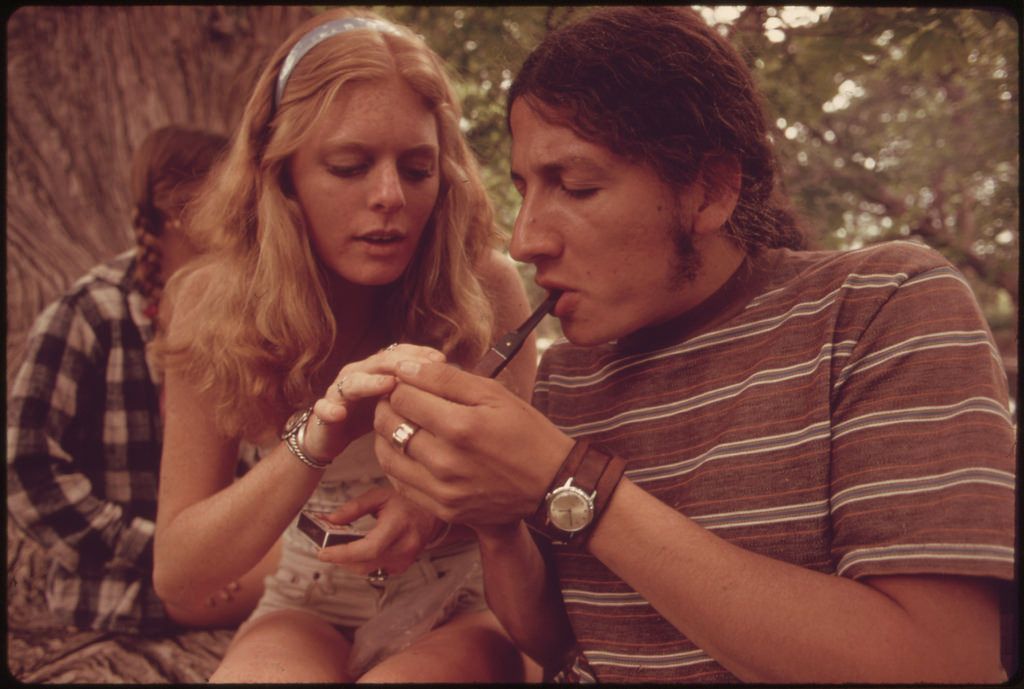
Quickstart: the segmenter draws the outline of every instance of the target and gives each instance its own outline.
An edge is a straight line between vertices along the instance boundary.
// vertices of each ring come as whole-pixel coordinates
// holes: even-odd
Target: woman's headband
[[[333,20],[320,25],[311,30],[298,40],[286,57],[282,65],[277,81],[274,102],[274,110],[280,104],[287,81],[295,67],[308,51],[326,39],[333,36],[357,29],[369,29],[384,33],[389,33],[395,35],[402,35],[398,28],[388,22],[377,19],[357,17]]]

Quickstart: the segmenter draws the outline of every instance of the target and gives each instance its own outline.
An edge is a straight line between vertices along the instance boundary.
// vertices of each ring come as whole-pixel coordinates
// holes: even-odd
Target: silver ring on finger
[[[343,387],[347,377],[343,377],[334,384],[339,394],[343,401],[347,401],[344,391]]]
[[[394,342],[385,347],[383,351],[390,351],[394,349],[398,346],[399,342]]]
[[[418,429],[410,423],[404,421],[396,427],[391,436],[392,444],[399,450],[404,453],[409,442]]]
[[[388,578],[388,574],[386,570],[382,568],[378,568],[367,575],[367,582],[372,586],[379,588],[383,587],[385,585]]]

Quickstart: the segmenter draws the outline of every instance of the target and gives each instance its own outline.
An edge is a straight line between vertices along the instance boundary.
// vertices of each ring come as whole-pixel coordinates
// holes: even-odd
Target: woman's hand
[[[347,502],[325,518],[333,523],[346,524],[366,514],[374,514],[377,520],[375,525],[365,537],[350,543],[328,547],[321,550],[318,556],[320,560],[333,563],[358,574],[367,574],[380,568],[392,574],[398,574],[409,568],[428,544],[441,533],[445,523],[401,496],[391,486],[374,488]]]
[[[371,430],[373,404],[378,398],[391,392],[397,383],[394,374],[398,361],[445,362],[445,355],[432,348],[408,344],[394,344],[360,361],[347,364],[343,367],[320,399],[315,403],[313,413],[308,422],[304,442],[306,451],[315,458],[327,462],[342,452],[352,440]]]

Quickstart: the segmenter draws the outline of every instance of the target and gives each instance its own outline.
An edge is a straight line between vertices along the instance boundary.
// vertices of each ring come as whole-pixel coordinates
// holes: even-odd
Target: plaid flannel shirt
[[[44,547],[52,561],[45,586],[48,605],[61,623],[80,628],[130,632],[161,632],[170,624],[152,586],[152,550],[162,432],[157,372],[146,359],[145,345],[153,336],[153,322],[144,312],[147,301],[132,286],[133,250],[95,267],[38,317],[30,334],[25,362],[17,374],[8,409],[7,462],[8,513],[13,522]]]

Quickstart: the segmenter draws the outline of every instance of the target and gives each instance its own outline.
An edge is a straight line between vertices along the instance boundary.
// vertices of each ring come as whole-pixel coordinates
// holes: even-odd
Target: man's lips
[[[557,301],[550,311],[551,314],[557,317],[561,317],[566,314],[569,303],[572,299],[571,295],[572,291],[564,286],[553,283],[544,282],[537,284],[550,293],[556,291],[562,293]]]
[[[545,279],[543,280],[534,280],[537,286],[549,293],[556,291],[561,292],[565,292],[572,291],[570,287]]]

